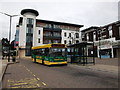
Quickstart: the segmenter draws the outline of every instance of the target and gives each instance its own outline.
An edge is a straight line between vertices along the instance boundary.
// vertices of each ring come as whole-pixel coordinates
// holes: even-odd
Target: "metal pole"
[[[95,52],[94,43],[94,39],[93,42],[93,62],[95,66]]]
[[[9,49],[8,53],[9,51],[8,58],[8,62],[10,62],[10,46],[11,34],[11,28],[12,16],[10,16],[10,22],[9,35]]]
[[[10,16],[10,25],[9,36],[9,42],[11,39],[11,28],[12,16]]]
[[[99,29],[99,57],[101,60],[101,49],[100,38],[101,34]]]

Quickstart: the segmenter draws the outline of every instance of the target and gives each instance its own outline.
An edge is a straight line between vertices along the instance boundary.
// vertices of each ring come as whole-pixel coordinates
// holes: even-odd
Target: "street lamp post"
[[[10,46],[11,34],[11,27],[12,17],[18,16],[20,15],[10,15],[6,13],[0,12],[0,13],[10,17],[10,21],[9,34],[9,45],[8,58],[8,63],[10,60]]]

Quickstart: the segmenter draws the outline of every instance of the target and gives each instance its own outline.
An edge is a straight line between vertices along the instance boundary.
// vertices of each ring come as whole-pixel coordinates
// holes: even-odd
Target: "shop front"
[[[114,58],[114,56],[115,52],[114,54],[115,50],[113,47],[113,43],[115,42],[115,38],[110,38],[112,39],[101,40],[97,42],[95,42],[95,46],[97,46],[97,54],[99,55],[96,55],[100,58]]]
[[[110,49],[106,49],[100,50],[101,59],[102,58],[112,58],[112,52],[111,47]]]

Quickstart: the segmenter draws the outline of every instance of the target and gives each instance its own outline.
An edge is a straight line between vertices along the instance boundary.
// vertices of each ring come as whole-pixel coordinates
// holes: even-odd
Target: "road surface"
[[[3,79],[3,88],[117,88],[118,86],[118,77],[117,73],[113,73],[111,72],[87,69],[86,70],[85,66],[81,67],[78,66],[73,64],[69,64],[66,66],[51,66],[51,67],[35,63],[28,59],[20,59],[20,63],[17,63],[8,65],[6,72]]]

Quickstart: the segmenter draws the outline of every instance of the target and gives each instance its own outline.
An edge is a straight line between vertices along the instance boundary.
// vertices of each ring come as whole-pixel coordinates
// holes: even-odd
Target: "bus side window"
[[[40,55],[44,55],[45,54],[45,50],[44,49],[40,49]]]
[[[67,55],[68,54],[67,49],[66,47],[65,49],[65,55]]]
[[[42,55],[42,49],[39,50],[39,55]]]
[[[45,56],[49,56],[49,49],[47,47],[45,50]]]

